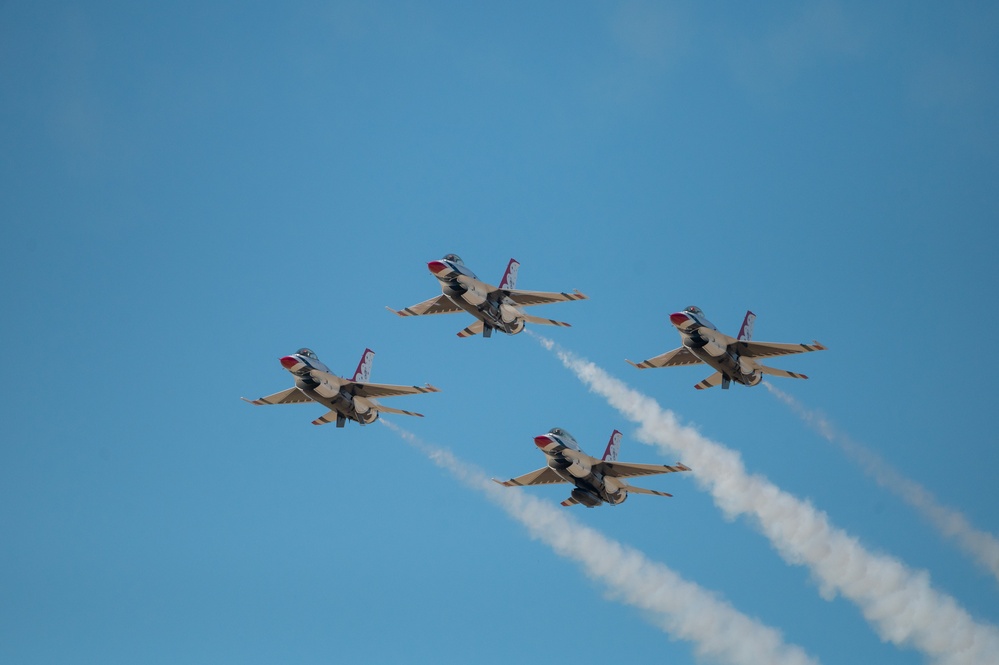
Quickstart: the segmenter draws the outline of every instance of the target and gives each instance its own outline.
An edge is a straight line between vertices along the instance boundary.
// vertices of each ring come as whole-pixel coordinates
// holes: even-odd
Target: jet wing
[[[503,290],[502,293],[518,306],[528,306],[559,302],[587,299],[589,298],[578,291],[573,291],[572,293],[558,292],[547,292],[512,290]]]
[[[367,398],[384,397],[412,394],[439,392],[438,388],[428,384],[424,386],[413,386],[350,382],[345,382],[348,389],[352,394]]]
[[[507,487],[514,486],[539,485],[566,483],[567,481],[562,478],[549,467],[545,467],[506,481],[501,481],[493,479],[497,483]]]
[[[459,307],[448,297],[442,294],[436,297],[398,311],[387,307],[388,310],[402,317],[423,315],[446,314],[464,311]]]
[[[254,400],[250,400],[245,398],[240,398],[251,404],[258,405],[292,404],[303,403],[310,403],[313,401],[296,387],[292,388]]]
[[[817,351],[826,350],[826,347],[815,341],[811,344],[798,344],[737,341],[734,346],[737,353],[742,356],[753,358],[771,357]]]
[[[616,462],[601,462],[594,466],[594,470],[606,476],[621,478],[625,478],[638,476],[662,474],[677,472],[690,471],[691,470],[680,462],[673,466],[667,465],[645,464],[636,464]]]
[[[685,347],[678,348],[638,363],[627,360],[628,363],[640,369],[680,366],[699,364],[703,362],[695,356]]]

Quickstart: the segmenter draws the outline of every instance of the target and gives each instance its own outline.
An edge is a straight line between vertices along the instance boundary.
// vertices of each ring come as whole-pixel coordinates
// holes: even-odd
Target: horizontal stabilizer
[[[523,318],[525,322],[541,325],[548,325],[562,327],[571,327],[571,324],[564,322],[534,316],[524,315]]]
[[[254,400],[250,400],[244,397],[240,399],[247,402],[256,405],[294,404],[303,403],[310,403],[313,401],[296,387],[292,388]]]
[[[634,486],[630,485],[624,488],[630,493],[646,494],[651,495],[668,497],[672,497],[673,495],[668,493]]]
[[[380,404],[373,404],[371,408],[381,413],[387,413],[418,417],[425,417],[420,413],[407,411],[383,406]]]
[[[336,420],[345,418],[335,410],[332,410],[312,421],[312,425],[322,425],[338,421]]]
[[[702,361],[695,356],[685,347],[678,348],[638,363],[627,360],[627,362],[637,368],[642,369],[668,367],[693,365],[702,363]]]
[[[721,384],[724,378],[721,372],[717,372],[695,385],[695,389],[701,390],[717,386]]]
[[[774,376],[799,379],[808,379],[806,375],[764,366],[759,366],[760,371],[764,374]]]
[[[482,321],[477,321],[457,333],[457,337],[464,338],[469,337],[483,332],[484,324]]]
[[[571,496],[565,500],[561,502],[561,505],[566,507],[578,504],[579,503],[576,499]]]

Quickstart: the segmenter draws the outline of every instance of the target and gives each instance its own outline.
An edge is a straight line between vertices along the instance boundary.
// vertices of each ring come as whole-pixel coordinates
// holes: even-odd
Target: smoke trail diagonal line
[[[624,416],[640,426],[636,437],[670,455],[679,455],[692,469],[692,474],[727,516],[749,516],[786,562],[807,567],[817,581],[823,597],[832,599],[837,593],[856,604],[879,637],[896,645],[915,648],[941,665],[979,665],[999,662],[999,628],[977,621],[950,596],[932,587],[927,571],[911,569],[895,557],[867,550],[856,538],[830,523],[827,515],[810,504],[778,488],[765,477],[747,472],[739,453],[701,435],[696,429],[680,424],[674,413],[613,377],[593,363],[557,346],[553,341],[534,335],[544,347],[556,354],[565,367]]]
[[[863,471],[874,478],[877,483],[900,498],[912,507],[942,535],[953,540],[983,568],[991,573],[999,583],[999,539],[992,535],[973,526],[963,514],[940,504],[933,494],[923,486],[904,476],[873,451],[837,430],[827,418],[817,411],[807,408],[792,396],[780,390],[768,382],[763,383],[770,392],[824,438],[838,447],[861,466]]]
[[[527,528],[532,537],[546,544],[559,555],[579,563],[590,578],[603,582],[614,599],[645,611],[670,636],[692,642],[699,656],[734,665],[755,665],[766,663],[785,665],[816,665],[818,661],[808,655],[801,647],[785,643],[779,631],[741,613],[715,594],[681,577],[663,564],[650,560],[641,552],[612,540],[572,518],[563,510],[515,489],[504,488],[493,482],[475,467],[460,460],[448,450],[426,443],[408,431],[383,418],[378,420],[465,485],[481,492]]]

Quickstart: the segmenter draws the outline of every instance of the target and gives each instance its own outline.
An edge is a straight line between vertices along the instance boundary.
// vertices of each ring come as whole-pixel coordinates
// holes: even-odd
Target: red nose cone
[[[690,317],[685,313],[681,312],[671,313],[669,318],[671,322],[674,326],[678,326],[682,325],[690,320]]]
[[[282,366],[289,370],[302,362],[293,356],[286,356],[279,359]]]
[[[447,270],[447,266],[443,262],[435,260],[428,263],[428,267],[431,272],[435,275],[443,271]]]
[[[547,435],[543,435],[534,437],[534,441],[536,445],[540,448],[544,448],[552,443],[553,439]]]

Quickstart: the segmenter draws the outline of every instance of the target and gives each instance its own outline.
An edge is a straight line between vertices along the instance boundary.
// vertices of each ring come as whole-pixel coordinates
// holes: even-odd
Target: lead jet
[[[587,299],[585,295],[576,290],[571,293],[515,290],[515,285],[520,264],[514,259],[510,261],[498,288],[480,280],[464,264],[460,257],[454,254],[448,254],[443,259],[430,261],[427,265],[430,271],[440,282],[442,294],[436,297],[398,311],[386,308],[402,317],[456,313],[464,310],[479,320],[456,334],[462,338],[481,333],[488,339],[494,329],[509,334],[516,334],[522,331],[527,323],[568,327],[569,323],[527,315],[521,308],[540,304]]]
[[[374,354],[369,348],[365,350],[352,379],[342,378],[332,373],[328,367],[320,361],[314,352],[306,347],[295,353],[280,358],[281,365],[295,377],[295,386],[286,390],[254,400],[241,399],[255,405],[296,404],[316,402],[327,407],[330,411],[311,422],[315,425],[321,425],[336,421],[336,427],[343,427],[348,419],[364,425],[374,422],[382,412],[423,418],[422,414],[390,408],[375,402],[372,398],[422,393],[439,392],[437,388],[427,384],[423,386],[407,386],[369,383]]]
[[[723,334],[707,319],[698,307],[691,306],[670,315],[670,320],[679,332],[683,346],[639,363],[626,361],[640,369],[692,365],[704,363],[715,369],[715,373],[694,386],[699,390],[721,385],[723,389],[729,389],[731,380],[750,387],[760,383],[764,374],[788,378],[807,379],[806,375],[761,365],[757,360],[762,358],[825,350],[824,346],[816,341],[810,344],[772,343],[751,341],[753,326],[756,316],[751,311],[747,312],[737,339]]]
[[[564,506],[582,504],[591,508],[602,504],[619,505],[625,501],[629,493],[649,494],[659,496],[672,497],[668,493],[632,486],[623,479],[631,477],[689,471],[688,467],[680,463],[675,465],[635,464],[618,462],[617,458],[622,433],[616,430],[612,434],[602,458],[598,460],[583,452],[572,435],[560,428],[553,428],[546,434],[534,437],[535,444],[549,459],[545,467],[506,481],[492,480],[504,486],[542,485],[567,483],[575,485],[569,498],[560,503]]]

